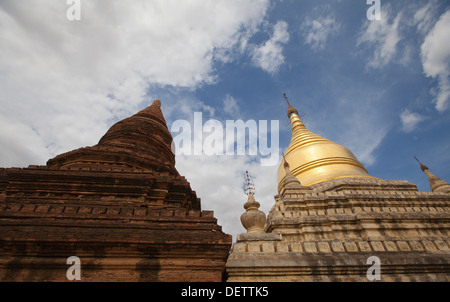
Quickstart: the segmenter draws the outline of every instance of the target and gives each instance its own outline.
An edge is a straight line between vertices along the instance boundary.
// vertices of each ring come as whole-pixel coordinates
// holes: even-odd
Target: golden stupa
[[[324,181],[342,178],[353,177],[371,177],[363,165],[357,159],[353,153],[345,147],[315,134],[308,130],[302,122],[296,109],[291,106],[285,94],[283,94],[288,104],[288,114],[292,127],[292,137],[288,148],[285,153],[285,159],[289,164],[291,172],[300,182],[304,186],[309,186]],[[277,177],[279,194],[283,190],[286,173],[284,166],[282,162],[278,169]]]

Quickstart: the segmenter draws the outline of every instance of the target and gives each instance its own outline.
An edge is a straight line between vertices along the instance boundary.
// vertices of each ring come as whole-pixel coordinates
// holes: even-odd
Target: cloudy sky
[[[268,132],[272,121],[278,121],[279,137],[280,153],[288,147],[291,133],[282,92],[287,93],[292,105],[298,108],[308,129],[351,149],[372,175],[383,179],[406,180],[417,185],[420,191],[429,191],[428,181],[412,157],[417,156],[438,176],[450,182],[450,3],[446,1],[381,0],[380,20],[368,20],[367,11],[372,7],[363,0],[320,1],[278,0],[80,0],[79,21],[74,1],[39,0],[0,0],[0,167],[25,167],[31,164],[45,164],[48,159],[60,153],[95,144],[112,124],[150,105],[154,99],[160,99],[169,129],[178,120],[193,122],[195,112],[202,114],[203,123],[214,119],[225,126],[227,120],[268,121]],[[177,155],[177,168],[201,198],[203,210],[213,210],[225,232],[233,235],[245,231],[239,221],[246,198],[242,188],[244,170],[249,170],[255,178],[256,196],[266,214],[274,204],[277,165],[261,166],[262,154],[256,156],[226,155]],[[180,133],[172,131],[174,138]]]

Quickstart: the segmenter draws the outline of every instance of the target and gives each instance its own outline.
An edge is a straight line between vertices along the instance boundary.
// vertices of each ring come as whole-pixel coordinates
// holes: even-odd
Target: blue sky
[[[94,145],[113,123],[134,113],[160,98],[169,128],[178,119],[192,121],[194,112],[202,112],[204,120],[279,120],[280,153],[288,147],[291,133],[283,97],[285,91],[309,129],[352,150],[372,175],[383,179],[406,180],[417,185],[420,191],[429,191],[428,180],[414,160],[414,154],[439,177],[450,182],[450,3],[446,1],[381,1],[381,20],[368,21],[366,13],[370,7],[365,0],[315,1],[224,0],[210,1],[129,1],[81,0],[81,20],[69,21],[65,15],[69,7],[64,1],[21,1],[3,0],[0,4],[0,142],[0,167],[40,165],[57,154],[85,146]],[[188,179],[202,201],[203,208],[214,212],[225,231],[234,235],[243,231],[239,218],[245,198],[242,191],[243,173],[247,168],[255,176],[256,198],[266,213],[270,210],[276,190],[276,167],[261,167],[256,156],[206,156],[177,156],[177,169]]]

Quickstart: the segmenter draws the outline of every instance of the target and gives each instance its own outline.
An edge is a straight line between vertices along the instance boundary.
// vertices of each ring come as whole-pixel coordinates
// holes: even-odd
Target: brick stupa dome
[[[175,156],[171,150],[172,138],[161,110],[161,101],[155,100],[152,105],[132,116],[118,122],[111,127],[95,146],[82,148],[59,155],[47,162],[47,166],[52,167],[70,167],[74,169],[89,166],[105,166],[109,167],[113,166],[118,167],[140,169],[161,172],[168,172],[172,175],[180,175],[175,168]]]

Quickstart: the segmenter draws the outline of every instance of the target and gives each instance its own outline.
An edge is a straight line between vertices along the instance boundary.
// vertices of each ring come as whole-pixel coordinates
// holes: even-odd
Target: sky
[[[428,179],[412,156],[416,156],[438,177],[450,182],[450,1],[382,0],[367,3],[363,0],[213,0],[74,0],[62,1],[0,0],[0,167],[26,167],[30,165],[45,165],[47,160],[61,153],[95,144],[114,123],[135,113],[159,99],[169,128],[174,138],[180,137],[177,121],[195,122],[194,115],[201,113],[203,127],[211,120],[225,128],[226,121],[255,121],[259,131],[279,148],[277,156],[286,150],[292,136],[283,92],[298,110],[308,129],[350,149],[373,176],[388,180],[405,180],[416,185],[420,191],[430,191]],[[201,200],[203,210],[212,210],[226,233],[234,236],[245,231],[239,219],[247,198],[243,190],[244,174],[247,169],[254,178],[256,197],[266,215],[274,203],[277,187],[276,173],[281,157],[275,165],[261,165],[264,154],[258,149],[257,155],[180,154],[176,155],[176,168],[189,182]],[[203,140],[211,134],[212,129],[202,128]],[[267,129],[261,127],[266,121]]]

